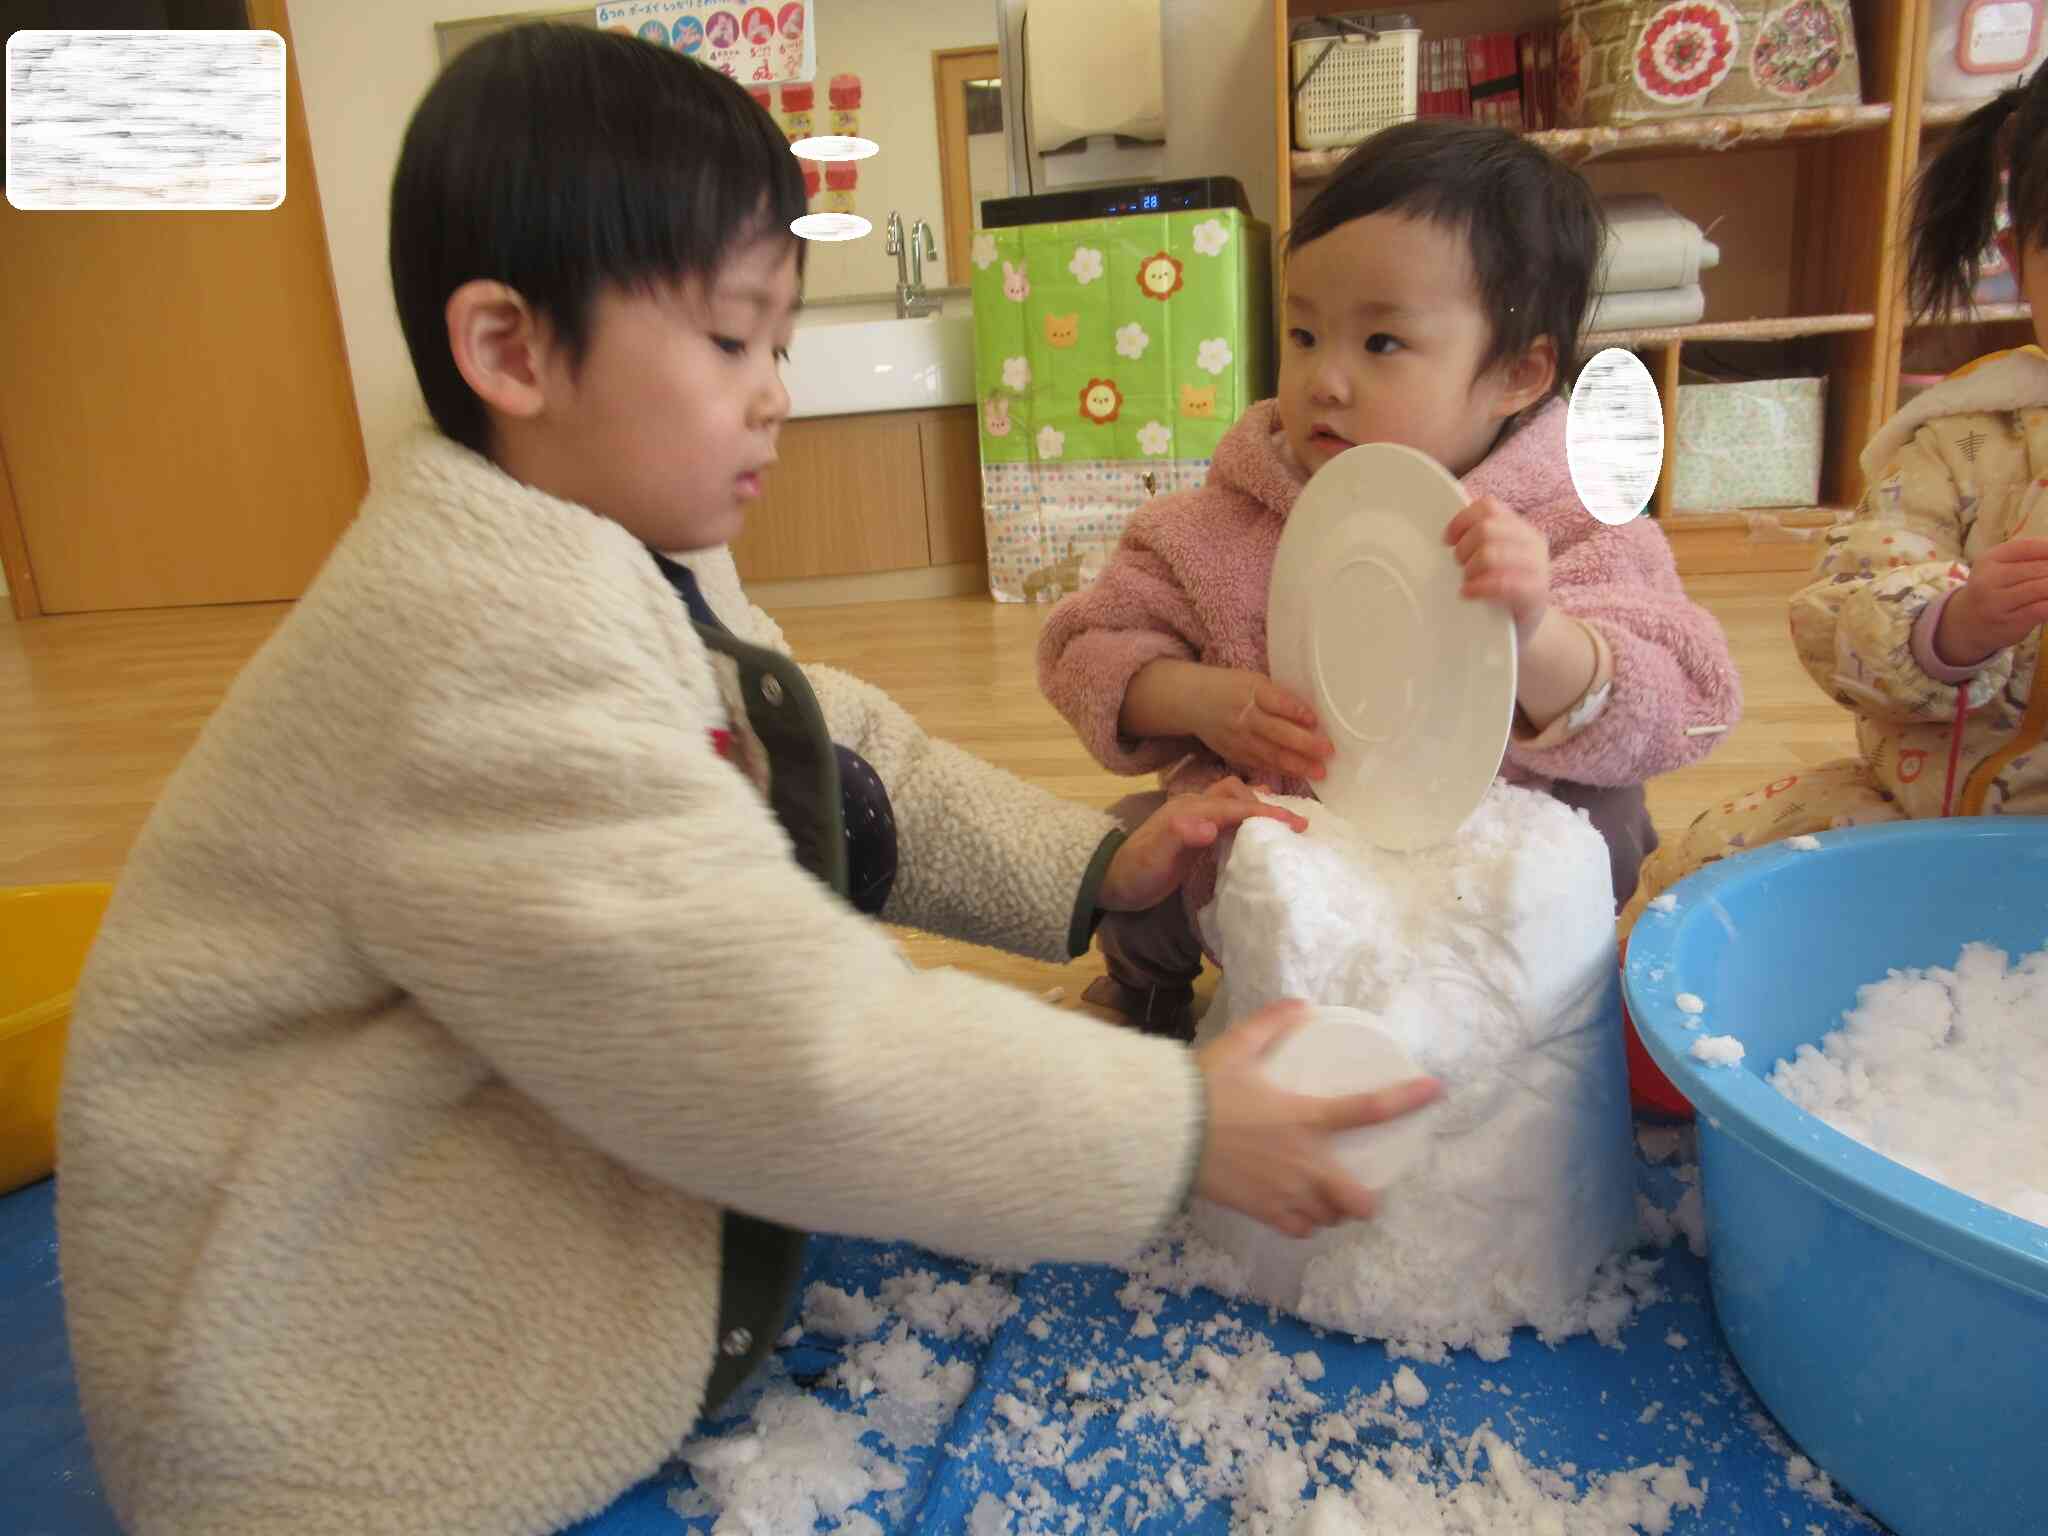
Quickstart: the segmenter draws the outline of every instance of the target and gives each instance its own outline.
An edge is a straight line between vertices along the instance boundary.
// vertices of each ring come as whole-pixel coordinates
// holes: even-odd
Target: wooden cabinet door
[[[54,613],[288,599],[299,595],[354,514],[368,477],[296,68],[287,52],[287,196],[280,208],[256,213],[19,211],[0,201],[0,432],[18,525],[6,540],[25,583],[25,611]],[[282,0],[248,0],[248,24],[285,31]]]
[[[780,432],[779,463],[764,476],[764,497],[750,510],[745,531],[730,546],[740,575],[751,582],[865,574],[927,566],[932,558],[927,524],[923,453],[919,413],[885,413],[872,415],[810,418],[788,422]]]
[[[922,426],[927,522],[932,566],[986,562],[986,539],[983,511],[978,419],[975,407],[963,406],[926,412]]]

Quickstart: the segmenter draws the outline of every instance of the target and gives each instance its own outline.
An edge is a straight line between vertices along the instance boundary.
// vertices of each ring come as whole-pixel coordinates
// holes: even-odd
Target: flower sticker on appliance
[[[1184,287],[1183,264],[1164,250],[1143,261],[1137,275],[1138,286],[1146,296],[1164,302]]]
[[[1219,255],[1228,243],[1230,232],[1227,226],[1220,220],[1212,218],[1196,226],[1191,234],[1196,251],[1201,255],[1212,257]]]
[[[1133,360],[1141,359],[1148,346],[1150,338],[1142,326],[1134,322],[1120,327],[1115,334],[1116,350],[1120,356]]]
[[[1662,7],[1644,27],[1634,51],[1634,79],[1639,88],[1656,102],[1674,105],[1697,102],[1719,86],[1731,70],[1741,41],[1738,16],[1719,0],[1684,0]]]
[[[1199,345],[1196,366],[1213,375],[1221,375],[1233,362],[1233,354],[1226,338],[1219,337],[1203,340]]]
[[[1062,432],[1049,425],[1042,428],[1038,435],[1036,444],[1039,456],[1043,459],[1058,459],[1064,454],[1065,437]]]
[[[1028,390],[1031,376],[1028,360],[1025,356],[1017,356],[1004,359],[1002,367],[1002,378],[1005,387],[1015,393],[1022,393]]]
[[[1077,247],[1068,265],[1068,269],[1080,284],[1085,285],[1101,278],[1104,270],[1104,258],[1101,250],[1083,246]]]
[[[1831,6],[1820,0],[1798,0],[1765,21],[1752,50],[1749,68],[1756,82],[1775,94],[1790,98],[1802,97],[1826,87],[1841,70],[1846,49],[1843,29]]]
[[[1171,448],[1171,431],[1166,425],[1156,420],[1150,420],[1140,429],[1137,436],[1141,451],[1148,456],[1164,456]]]
[[[1080,412],[1086,419],[1098,425],[1111,423],[1118,419],[1123,399],[1120,391],[1112,379],[1091,378],[1080,393]]]
[[[984,271],[994,264],[997,256],[997,246],[993,235],[983,233],[976,236],[971,245],[971,257],[976,268]]]

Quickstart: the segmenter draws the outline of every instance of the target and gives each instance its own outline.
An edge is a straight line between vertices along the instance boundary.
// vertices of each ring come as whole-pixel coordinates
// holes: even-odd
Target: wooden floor
[[[268,606],[56,618],[0,627],[0,885],[113,879],[162,785],[241,665],[282,620],[284,607]],[[1032,659],[1043,608],[998,605],[979,597],[781,611],[777,615],[800,659],[839,664],[890,692],[930,730],[1056,793],[1086,803],[1107,804],[1134,786],[1097,768],[1036,689]],[[1796,573],[1693,576],[1688,585],[1725,625],[1746,684],[1745,719],[1702,765],[1651,784],[1651,806],[1661,831],[1680,829],[1703,807],[1800,764],[1814,764],[1854,750],[1849,717],[1821,694],[1797,666],[1786,631],[1785,598],[1805,580]],[[1049,967],[916,935],[905,942],[918,964],[954,964],[1037,990],[1063,987],[1070,1002],[1100,962]]]

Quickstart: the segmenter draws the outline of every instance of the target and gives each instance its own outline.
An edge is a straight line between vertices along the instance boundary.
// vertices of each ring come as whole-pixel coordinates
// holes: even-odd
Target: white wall
[[[507,0],[438,0],[429,8],[413,0],[294,0],[289,14],[351,369],[373,475],[408,425],[426,419],[391,298],[387,263],[388,193],[399,147],[411,112],[439,69],[433,22],[503,13]]]
[[[1244,185],[1253,216],[1271,224],[1277,205],[1271,17],[1268,6],[1248,0],[1164,0],[1162,7],[1162,63],[1167,133],[1161,178],[1232,175]],[[1021,57],[1021,27],[1030,0],[996,0],[1014,57]],[[1020,112],[1022,104],[1006,83],[1006,112]]]
[[[291,23],[346,340],[373,474],[409,425],[425,418],[390,295],[387,262],[389,184],[407,121],[439,68],[433,22],[499,15],[521,8],[511,0],[293,0]],[[862,170],[857,207],[876,224],[875,236],[840,247],[813,247],[808,288],[812,295],[893,290],[895,261],[883,254],[881,228],[891,206],[944,228],[930,53],[937,49],[994,44],[996,0],[817,0],[821,100],[828,73],[858,73],[864,78],[863,131],[884,147]],[[561,9],[542,0],[535,13]]]

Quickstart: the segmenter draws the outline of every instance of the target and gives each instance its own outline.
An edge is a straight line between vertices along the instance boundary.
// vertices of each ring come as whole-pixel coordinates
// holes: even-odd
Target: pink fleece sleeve
[[[1508,760],[1528,773],[1605,788],[1636,784],[1702,759],[1720,739],[1719,734],[1688,736],[1692,726],[1734,726],[1742,711],[1740,681],[1725,635],[1714,618],[1686,596],[1662,530],[1644,517],[1618,528],[1596,524],[1574,503],[1572,522],[1586,530],[1552,551],[1552,596],[1557,609],[1597,629],[1613,655],[1613,691],[1605,711],[1583,731],[1552,747],[1511,744]]]
[[[1198,614],[1166,560],[1144,541],[1142,524],[1134,524],[1110,562],[1093,584],[1056,605],[1040,638],[1037,671],[1042,692],[1073,728],[1094,757],[1112,772],[1135,774],[1157,770],[1203,748],[1193,737],[1134,740],[1121,732],[1120,719],[1125,695],[1135,675],[1148,663],[1163,658],[1199,660],[1205,638]]]

